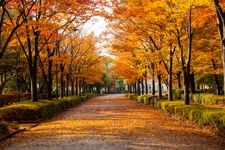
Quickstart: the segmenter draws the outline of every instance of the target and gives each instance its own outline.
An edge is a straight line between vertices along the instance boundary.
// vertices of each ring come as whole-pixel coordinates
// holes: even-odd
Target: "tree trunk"
[[[155,66],[154,68],[154,63],[151,64],[152,68],[152,95],[155,95],[155,68],[154,70]]]
[[[184,72],[183,71],[184,81],[184,92],[185,100],[185,104],[188,105],[190,104],[190,101],[189,92],[190,94],[189,89],[189,82],[190,84],[189,80],[189,76],[186,71],[186,68]]]
[[[33,62],[32,59],[32,54],[30,54],[30,58],[29,65],[30,74],[31,82],[31,100],[34,102],[38,102],[38,97],[37,82],[37,67],[38,59],[39,51],[38,47],[39,43],[39,31],[38,31],[34,33],[35,37],[35,38],[34,42],[35,40],[34,47],[35,53],[33,58]],[[30,48],[30,53],[31,53],[32,50]]]
[[[181,89],[182,88],[181,79],[181,73],[183,72],[179,72],[177,73],[176,73],[178,85],[178,88]]]
[[[138,79],[137,84],[137,94],[140,95],[141,95],[141,91],[140,82]]]
[[[145,92],[144,83],[144,77],[142,77],[141,82],[141,93],[143,96]]]
[[[217,94],[220,95],[222,94],[222,87],[220,85],[219,79],[217,74],[213,74],[216,86],[217,86]],[[215,70],[217,70],[217,66],[215,61],[216,60],[212,59],[211,58],[212,66],[214,69]]]
[[[168,100],[172,101],[173,99],[173,95],[172,91],[173,85],[172,80],[173,66],[173,58],[172,54],[173,56],[172,52],[173,53],[171,48],[170,53],[169,68],[169,75],[168,80],[169,78],[168,89]]]
[[[72,94],[71,92],[72,96],[74,96],[75,92],[74,94],[74,81],[71,81],[71,86]]]
[[[161,75],[159,74],[157,75],[158,81],[158,97],[159,99],[162,98],[162,88],[161,79]]]
[[[147,79],[148,81],[147,76],[147,71],[145,71],[145,78],[144,76],[145,80],[145,94],[148,94],[148,84]]]
[[[52,81],[53,83],[52,74],[52,60],[49,60],[48,63],[48,83],[47,88],[48,96],[48,100],[51,100],[52,98]]]
[[[193,73],[191,74],[190,75],[190,83],[191,89],[191,93],[195,93],[196,92],[195,83],[194,73]]]
[[[76,76],[75,81],[76,87],[76,91],[75,92],[77,97],[79,95],[78,90],[79,86],[78,88],[78,78]]]
[[[37,91],[38,93],[37,88],[37,57],[35,55],[33,62],[33,66],[31,61],[30,63],[30,67],[29,71],[30,69],[30,73],[31,89],[31,101],[36,102],[38,102],[38,96]]]
[[[65,91],[64,87],[65,89],[64,84],[64,68],[62,64],[61,64],[60,68],[61,78],[61,84],[60,82],[61,86],[61,98],[65,97],[64,96],[64,89]]]
[[[68,98],[69,94],[69,74],[66,74],[66,95]]]

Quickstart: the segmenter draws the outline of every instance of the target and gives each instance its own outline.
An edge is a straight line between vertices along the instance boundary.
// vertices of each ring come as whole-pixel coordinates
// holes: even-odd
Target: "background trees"
[[[39,93],[42,93],[46,95],[48,99],[52,99],[53,95],[58,97],[60,92],[61,97],[80,93],[86,91],[85,87],[96,82],[100,82],[103,72],[100,70],[104,70],[101,65],[102,61],[101,57],[97,54],[96,39],[92,34],[86,36],[81,33],[82,27],[90,18],[96,14],[100,14],[100,7],[103,3],[100,1],[94,1],[88,0],[82,1],[76,0],[71,1],[49,0],[36,0],[32,1],[14,0],[7,1],[1,1],[0,6],[1,19],[0,22],[0,42],[1,80],[0,90],[1,94],[10,78],[16,79],[11,81],[15,81],[16,85],[13,85],[18,92],[31,92],[31,97],[32,101],[38,101]],[[99,6],[99,10],[95,8]]]
[[[186,104],[190,104],[189,96],[189,92],[195,92],[195,77],[213,75],[218,94],[222,93],[218,74],[222,75],[222,61],[220,58],[220,52],[219,48],[220,44],[216,28],[216,16],[212,7],[216,8],[216,12],[218,20],[220,35],[223,35],[223,21],[222,17],[223,13],[223,2],[217,1],[211,2],[213,1],[185,1],[181,0],[177,1],[157,1],[153,0],[129,1],[130,0],[115,4],[113,17],[114,19],[111,26],[115,31],[112,52],[118,59],[116,72],[119,74],[125,79],[129,78],[130,74],[127,70],[131,70],[128,65],[132,59],[137,61],[132,65],[141,66],[142,74],[146,73],[147,67],[149,70],[149,77],[153,80],[152,84],[154,88],[155,75],[160,86],[161,80],[167,85],[168,89],[169,100],[172,100],[172,87],[178,85],[179,89],[183,85]],[[129,53],[135,58],[120,58],[123,53]],[[159,87],[158,95],[161,96],[161,91]],[[177,79],[178,84],[175,84],[174,79]],[[135,70],[138,75],[138,67]],[[180,83],[181,79],[184,80],[182,84]],[[155,94],[154,89],[151,94]],[[123,64],[121,64],[121,60],[123,60]],[[134,77],[137,74],[133,73]]]

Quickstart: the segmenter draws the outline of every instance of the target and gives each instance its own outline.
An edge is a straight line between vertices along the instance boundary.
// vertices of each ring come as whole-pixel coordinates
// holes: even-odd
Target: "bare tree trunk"
[[[190,74],[190,83],[191,89],[191,93],[195,93],[196,91],[195,86],[195,82],[194,73]]]
[[[147,76],[147,69],[145,72],[145,78],[144,76],[145,80],[145,94],[148,94],[148,84],[147,79],[148,81]]]
[[[64,72],[64,68],[62,64],[61,64],[60,68],[60,72],[61,76],[60,74],[61,78],[60,76],[61,80],[61,84],[60,82],[61,86],[61,98],[65,97],[64,96],[64,89],[65,91],[64,82],[64,74],[63,76]]]
[[[159,99],[162,98],[162,88],[161,75],[159,74],[157,75],[158,81],[158,97]]]
[[[172,101],[173,99],[173,94],[172,90],[173,86],[172,80],[173,66],[173,55],[172,57],[173,53],[171,48],[170,50],[170,54],[169,67],[169,81],[168,85],[169,83],[168,88],[168,100]]]
[[[151,64],[152,70],[152,95],[155,95],[155,68],[154,63]]]

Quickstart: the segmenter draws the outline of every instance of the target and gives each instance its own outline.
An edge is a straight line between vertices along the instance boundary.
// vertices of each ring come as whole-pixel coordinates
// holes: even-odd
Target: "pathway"
[[[153,109],[149,106],[144,106],[134,101],[129,100],[120,95],[110,95],[106,96],[102,96],[94,98],[78,106],[73,107],[51,119],[44,122],[28,131],[18,134],[14,137],[0,143],[0,149],[15,150],[46,150],[50,149],[55,150],[76,150],[116,150],[141,149],[139,150],[152,149],[202,149],[225,149],[225,141],[204,131],[199,128],[172,117],[171,117]]]

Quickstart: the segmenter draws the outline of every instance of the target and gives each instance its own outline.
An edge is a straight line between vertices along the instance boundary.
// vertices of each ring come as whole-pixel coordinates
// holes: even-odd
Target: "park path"
[[[201,129],[185,122],[155,110],[149,106],[144,106],[136,102],[127,99],[121,95],[108,95],[104,96],[96,97],[90,100],[72,108],[56,116],[25,132],[18,134],[15,136],[0,143],[0,149],[15,150],[65,150],[69,149],[74,150],[123,150],[138,149],[142,150],[149,149],[194,149],[198,150],[215,149],[225,149],[225,141],[214,135],[212,135]]]

